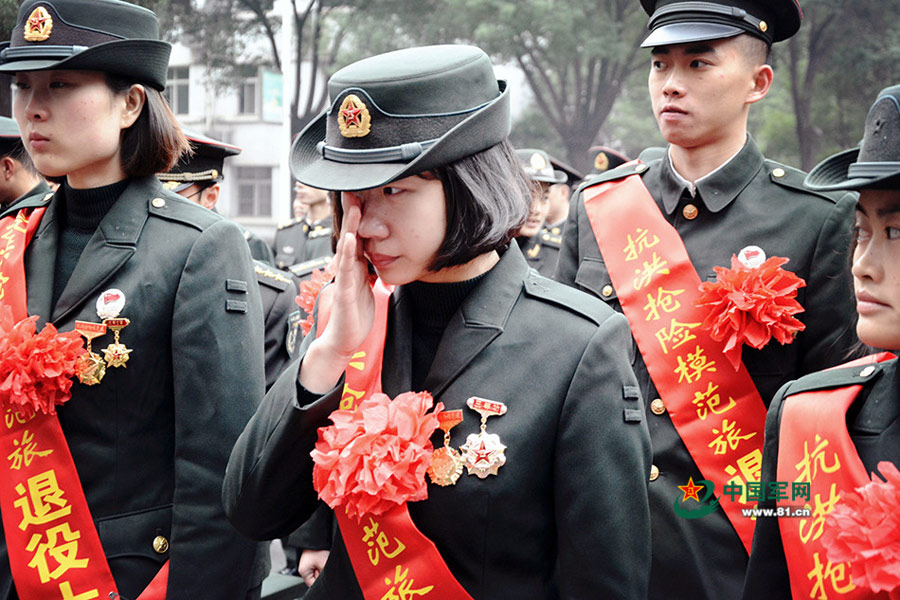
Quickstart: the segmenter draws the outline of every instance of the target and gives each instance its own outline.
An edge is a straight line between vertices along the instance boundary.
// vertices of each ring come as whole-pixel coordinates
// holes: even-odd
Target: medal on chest
[[[444,446],[434,451],[427,473],[433,484],[441,486],[455,485],[462,473],[464,460],[455,448],[450,447],[450,430],[463,420],[462,410],[453,410],[451,411],[443,411],[437,415],[440,429],[444,431]]]
[[[106,372],[106,364],[100,356],[92,351],[91,342],[94,338],[105,334],[107,329],[106,325],[99,323],[94,323],[83,321],[76,321],[74,329],[86,338],[86,353],[79,357],[77,364],[77,377],[82,384],[89,385],[99,384]]]
[[[505,452],[506,446],[500,442],[499,435],[486,433],[486,427],[487,419],[492,416],[503,416],[508,409],[504,403],[476,397],[472,397],[467,400],[467,406],[481,415],[480,433],[468,435],[466,442],[460,449],[469,475],[475,475],[482,479],[490,475],[497,475],[499,467],[503,466],[506,461]]]
[[[120,342],[120,333],[123,328],[130,324],[130,320],[126,318],[117,318],[125,304],[125,295],[120,289],[110,289],[103,292],[99,297],[96,303],[97,314],[108,328],[114,332],[114,341],[102,350],[108,367],[125,367],[132,349],[128,348]]]

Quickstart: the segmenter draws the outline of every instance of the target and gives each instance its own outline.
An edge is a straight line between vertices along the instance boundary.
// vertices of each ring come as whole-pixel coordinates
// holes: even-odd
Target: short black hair
[[[122,132],[121,144],[122,167],[128,177],[141,177],[169,171],[183,154],[190,151],[189,143],[162,93],[148,84],[142,84],[145,91],[146,101],[141,113],[131,126]],[[107,83],[114,94],[125,93],[135,84],[141,84],[128,78],[107,73]]]
[[[10,143],[0,145],[0,156],[7,156],[15,160],[21,164],[24,169],[33,175],[37,176],[39,174],[30,156],[21,140],[16,140]]]
[[[740,51],[749,65],[753,67],[770,63],[771,47],[766,41],[758,37],[746,33],[739,35],[735,38],[738,44]]]
[[[482,254],[505,247],[527,218],[531,205],[530,182],[522,169],[514,148],[507,139],[500,143],[451,163],[433,169],[434,176],[442,182],[446,199],[447,231],[443,242],[429,267],[431,271],[464,264]]]
[[[444,239],[428,269],[433,272],[449,267],[461,265],[483,254],[505,247],[525,221],[531,206],[530,181],[522,169],[514,148],[507,139],[500,143],[456,161],[419,174],[420,177],[439,179],[442,183],[446,202],[447,229]],[[330,192],[332,196],[333,227],[332,246],[333,251],[339,238],[343,211],[339,192]]]

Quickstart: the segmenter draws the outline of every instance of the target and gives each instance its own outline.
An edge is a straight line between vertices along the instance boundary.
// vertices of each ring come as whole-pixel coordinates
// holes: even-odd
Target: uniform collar
[[[696,190],[695,198],[702,202],[711,213],[719,212],[731,203],[750,182],[763,166],[764,157],[753,139],[748,135],[747,141],[741,150],[724,164],[695,182]],[[660,179],[663,205],[667,215],[674,214],[683,192],[687,189],[690,194],[689,183],[674,171],[667,155],[661,162],[662,169]]]

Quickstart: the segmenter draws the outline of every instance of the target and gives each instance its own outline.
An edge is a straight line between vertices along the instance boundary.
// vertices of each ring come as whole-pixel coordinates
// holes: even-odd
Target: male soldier
[[[569,210],[569,199],[571,192],[584,178],[583,174],[567,164],[551,156],[550,162],[555,171],[564,175],[566,180],[550,185],[548,193],[549,207],[542,235],[548,234],[560,238]]]
[[[21,140],[17,124],[13,119],[6,117],[0,117],[0,205],[4,208],[12,204],[18,199],[33,195],[49,193],[51,189],[36,169]]]
[[[799,28],[802,14],[795,0],[641,0],[650,17],[650,33],[641,46],[651,48],[650,94],[655,117],[669,147],[647,162],[630,163],[592,179],[574,194],[556,278],[600,297],[626,314],[637,346],[634,366],[645,398],[654,454],[649,484],[653,548],[649,598],[719,599],[740,597],[754,522],[741,516],[741,508],[754,506],[748,501],[748,482],[759,484],[765,408],[779,387],[788,380],[841,362],[854,337],[849,325],[854,309],[846,264],[854,195],[809,192],[802,188],[804,173],[765,159],[747,132],[748,107],[766,96],[774,75],[766,60],[771,44],[791,37]],[[788,332],[771,341],[772,324],[791,332],[790,321],[762,322],[726,302],[718,320],[708,306],[696,306],[702,282],[709,282],[707,293],[728,297],[725,280],[758,283],[758,297],[778,293],[778,256],[790,260],[784,266],[806,282],[796,293],[803,328],[794,340]],[[726,326],[730,315],[740,327],[713,331],[709,325]],[[717,267],[732,268],[736,273],[722,272],[723,283],[715,286]]]
[[[322,268],[333,254],[331,246],[332,226],[331,201],[328,191],[312,188],[299,183],[295,185],[295,201],[308,207],[304,216],[279,225],[275,235],[274,246],[275,264],[278,268],[287,269],[293,265],[306,263],[295,275],[302,277],[309,274],[313,268]]]
[[[272,385],[284,367],[290,360],[297,338],[300,315],[294,300],[298,292],[293,280],[258,258],[254,265],[262,301],[265,324],[265,349],[266,389]],[[214,210],[221,190],[222,172],[225,158],[241,153],[239,148],[185,129],[185,134],[192,146],[193,155],[183,157],[171,171],[157,175],[164,186],[208,209]],[[256,246],[270,249],[260,240]],[[245,238],[251,243],[251,239],[245,229]],[[254,245],[250,243],[252,255]]]
[[[528,261],[530,266],[546,277],[552,277],[554,273],[561,240],[560,235],[552,235],[544,228],[550,205],[549,197],[551,186],[564,184],[566,177],[565,173],[553,169],[549,156],[544,150],[528,149],[516,149],[523,169],[532,181],[532,200],[531,209],[525,222],[516,234],[516,239]]]

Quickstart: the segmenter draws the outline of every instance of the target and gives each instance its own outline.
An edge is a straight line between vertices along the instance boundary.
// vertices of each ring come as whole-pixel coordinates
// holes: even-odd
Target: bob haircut
[[[122,132],[121,141],[122,167],[128,177],[143,177],[169,171],[183,154],[190,151],[190,146],[162,93],[149,85],[143,85],[145,91],[146,101],[141,113],[133,125]],[[127,92],[132,85],[141,83],[125,78],[107,74],[107,83],[112,92],[118,94]]]
[[[530,183],[523,171],[514,149],[507,139],[500,143],[451,163],[416,175],[428,179],[441,180],[446,201],[447,230],[444,239],[428,269],[433,272],[450,267],[464,264],[481,255],[505,247],[525,221],[531,206]],[[331,191],[334,219],[333,250],[339,237],[343,211],[339,193]]]

